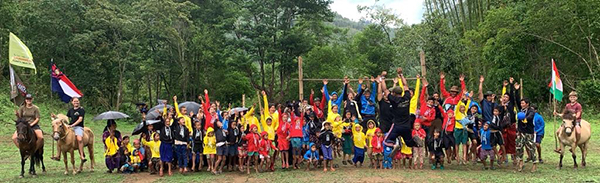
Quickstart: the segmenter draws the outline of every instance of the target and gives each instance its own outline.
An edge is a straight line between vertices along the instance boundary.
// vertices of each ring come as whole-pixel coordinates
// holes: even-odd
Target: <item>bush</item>
[[[586,110],[592,110],[596,111],[600,110],[600,106],[597,104],[600,104],[600,81],[588,79],[589,80],[584,80],[580,82],[577,88],[577,90],[579,97],[579,101]],[[565,96],[568,96],[568,93],[565,93]]]

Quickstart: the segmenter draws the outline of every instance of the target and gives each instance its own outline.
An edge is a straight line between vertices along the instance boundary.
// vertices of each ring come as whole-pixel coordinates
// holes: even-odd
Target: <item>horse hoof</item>
[[[24,178],[24,176],[22,175],[20,175],[19,178]]]
[[[77,173],[75,170],[72,174],[72,175],[76,175]]]
[[[69,173],[70,172],[66,171],[65,170],[64,175],[68,175]]]

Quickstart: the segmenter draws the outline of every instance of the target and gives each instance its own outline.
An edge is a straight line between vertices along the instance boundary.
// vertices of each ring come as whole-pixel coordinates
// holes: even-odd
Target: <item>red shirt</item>
[[[446,98],[444,102],[444,104],[448,104],[455,105],[460,101],[462,94],[466,89],[466,87],[464,81],[461,81],[461,89],[455,97],[451,97],[451,95],[445,88],[445,81],[441,79],[440,86],[442,94],[443,97]]]
[[[209,127],[214,127],[212,119],[213,118],[210,113],[209,111],[210,105],[210,100],[208,94],[205,94],[205,103],[204,101],[202,108],[203,106],[203,111],[205,119],[205,124],[204,128],[205,132]]]
[[[264,138],[260,140],[259,145],[259,151],[258,149],[259,154],[264,156],[268,156],[271,149],[276,149],[276,148],[270,140]]]
[[[303,136],[302,128],[304,124],[304,113],[302,113],[300,118],[296,117],[293,113],[290,115],[292,121],[290,125],[289,136],[292,138],[302,138]]]
[[[447,113],[454,113],[454,111],[452,110],[448,110],[447,112],[443,112],[443,109],[440,110],[442,110],[442,114],[444,118],[443,125],[445,125],[441,128],[445,128],[447,132],[453,132],[454,130],[455,122],[455,117],[449,118]],[[437,107],[441,108],[441,106],[439,106]]]
[[[565,110],[569,110],[569,111],[574,113],[576,115],[581,112],[582,114],[582,106],[577,102],[573,103],[570,103],[566,104]],[[577,116],[576,117],[577,120],[581,120],[581,115]]]
[[[373,149],[373,153],[382,153],[383,151],[383,147],[382,142],[383,144],[384,137],[374,136],[371,141],[371,145]]]
[[[250,133],[245,136],[245,140],[247,141],[248,147],[248,152],[256,152],[260,149],[258,149],[260,138],[258,134],[252,133]]]
[[[416,119],[416,121],[427,127],[431,126],[431,122],[436,119],[435,118],[436,112],[434,107],[433,106],[429,106],[427,105],[427,101],[425,98],[425,93],[427,93],[427,88],[424,86],[421,93],[420,94],[420,103],[421,105],[419,111],[419,118]]]
[[[426,134],[424,130],[425,129],[420,128],[419,130],[412,130],[412,135],[413,137],[417,136],[422,139],[424,140],[426,136]]]
[[[284,138],[284,139],[289,136],[288,135],[290,131],[290,127],[291,127],[290,123],[284,122],[283,123],[280,119],[280,124],[278,129],[277,130],[276,135],[277,133],[278,138]]]

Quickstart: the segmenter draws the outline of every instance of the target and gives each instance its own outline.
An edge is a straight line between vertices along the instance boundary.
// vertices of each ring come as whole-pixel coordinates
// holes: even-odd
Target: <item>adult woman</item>
[[[77,139],[79,152],[82,163],[86,162],[87,160],[85,157],[83,149],[84,144],[83,144],[84,122],[85,110],[80,105],[80,99],[76,97],[75,97],[70,100],[73,106],[73,108],[68,109],[67,115],[70,119],[70,123],[69,123],[68,127],[73,129]]]
[[[33,98],[31,94],[27,94],[25,98],[25,105],[22,105],[15,113],[17,117],[17,118],[21,118],[25,119],[34,130],[35,133],[37,137],[37,141],[36,142],[39,148],[43,143],[43,134],[41,129],[38,123],[40,119],[40,115],[39,108],[33,104]],[[17,132],[15,131],[12,137],[12,139],[16,146],[18,147],[17,136]]]

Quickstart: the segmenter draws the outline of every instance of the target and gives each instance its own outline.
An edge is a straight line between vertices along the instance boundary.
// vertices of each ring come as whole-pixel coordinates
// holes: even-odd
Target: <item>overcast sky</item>
[[[413,24],[420,23],[422,19],[423,13],[425,12],[424,5],[424,0],[380,0],[376,3],[379,5],[383,5],[387,8],[391,8],[395,14],[399,15],[408,25]],[[357,5],[372,6],[377,1],[373,0],[333,0],[333,2],[330,6],[331,9],[344,17],[357,21],[365,14],[359,14],[357,9]]]

